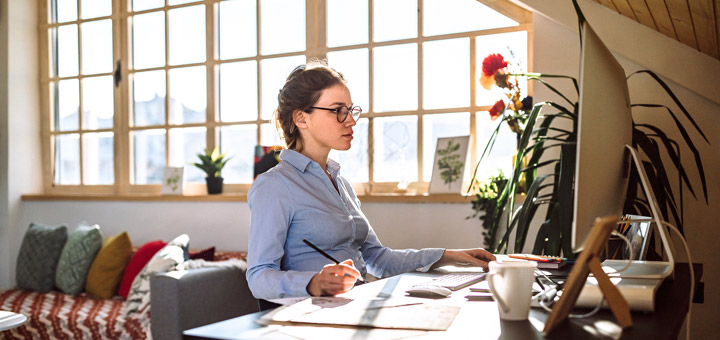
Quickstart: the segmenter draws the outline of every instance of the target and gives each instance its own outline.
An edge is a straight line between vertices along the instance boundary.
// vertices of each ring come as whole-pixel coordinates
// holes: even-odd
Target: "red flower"
[[[497,119],[505,109],[505,104],[502,100],[498,100],[492,107],[489,111],[490,116],[493,121]]]
[[[488,77],[492,76],[499,70],[508,66],[508,62],[504,60],[503,56],[500,54],[490,54],[483,60],[482,65],[482,70],[484,75]]]

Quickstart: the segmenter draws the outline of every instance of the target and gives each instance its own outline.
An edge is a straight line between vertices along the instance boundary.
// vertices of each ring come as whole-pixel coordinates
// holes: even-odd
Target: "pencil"
[[[340,262],[324,251],[316,246],[312,243],[306,239],[301,240],[317,252],[334,262],[334,263],[339,265],[341,263]],[[367,282],[361,277],[360,276],[357,280],[362,284]]]

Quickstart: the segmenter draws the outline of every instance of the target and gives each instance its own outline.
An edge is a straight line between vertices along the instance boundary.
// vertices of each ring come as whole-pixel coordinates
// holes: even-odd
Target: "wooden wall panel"
[[[676,34],[667,8],[663,0],[645,0],[645,1],[652,16],[653,17],[658,31],[667,36],[677,40],[678,38]]]
[[[713,0],[688,0],[688,3],[693,24],[697,43],[700,51],[716,58],[718,58],[717,26],[713,4]]]
[[[613,0],[614,7],[616,8],[618,12],[631,19],[637,21],[639,21],[636,17],[630,5],[627,0]]]
[[[653,18],[644,0],[626,0],[634,13],[635,17],[637,21],[653,29],[657,30],[657,27]]]
[[[687,45],[697,49],[698,48],[691,16],[686,0],[676,0],[674,1],[667,1],[666,5],[672,21],[675,31],[679,41]]]

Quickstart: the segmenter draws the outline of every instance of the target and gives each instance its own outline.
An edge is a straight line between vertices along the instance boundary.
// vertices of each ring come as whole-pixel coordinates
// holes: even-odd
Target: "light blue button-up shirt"
[[[359,201],[350,183],[339,174],[340,165],[328,159],[327,168],[337,186],[337,191],[319,164],[293,150],[283,150],[280,155],[282,162],[257,178],[248,193],[248,202],[251,210],[247,279],[254,296],[260,299],[270,299],[286,297],[309,296],[306,288],[312,277],[331,262],[301,241],[304,237],[339,261],[352,259],[357,269],[364,276],[367,272],[377,277],[386,277],[415,270],[426,271],[443,256],[444,249],[437,248],[394,250],[383,246],[361,210]]]

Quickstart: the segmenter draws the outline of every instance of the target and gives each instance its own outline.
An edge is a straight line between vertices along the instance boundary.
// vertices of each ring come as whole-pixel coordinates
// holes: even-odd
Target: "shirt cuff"
[[[310,296],[307,287],[312,278],[317,272],[294,272],[292,279],[285,292],[287,297],[297,297]]]
[[[443,248],[427,248],[423,250],[422,259],[421,263],[428,263],[422,267],[416,269],[416,271],[422,272],[426,272],[430,270],[430,269],[435,263],[441,259],[444,253],[445,249]]]

